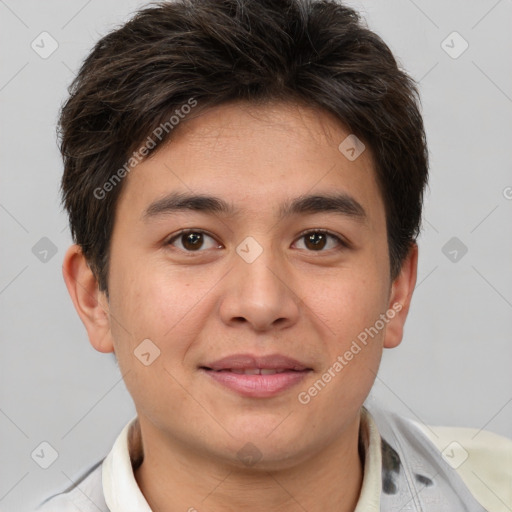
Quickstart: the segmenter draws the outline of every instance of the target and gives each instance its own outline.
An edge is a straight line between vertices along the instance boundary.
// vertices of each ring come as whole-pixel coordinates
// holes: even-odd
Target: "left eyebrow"
[[[359,222],[364,223],[368,222],[368,216],[364,208],[356,199],[349,195],[344,193],[333,194],[311,195],[300,196],[291,201],[281,205],[279,212],[279,218],[283,219],[290,216],[299,214],[301,215],[318,213],[331,212],[347,217]]]
[[[345,193],[331,194],[303,195],[281,204],[278,213],[279,220],[295,215],[302,215],[329,212],[333,212],[361,223],[366,223],[369,217],[362,205],[353,197]],[[148,221],[152,218],[180,211],[197,211],[212,214],[237,215],[239,211],[233,205],[218,197],[200,194],[174,192],[148,205],[142,215],[142,220]]]

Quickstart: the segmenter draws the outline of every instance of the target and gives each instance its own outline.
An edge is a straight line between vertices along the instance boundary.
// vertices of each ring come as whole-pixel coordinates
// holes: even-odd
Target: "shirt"
[[[508,512],[512,511],[512,440],[487,431],[465,428],[427,426],[382,409],[372,410],[362,406],[359,439],[364,459],[362,487],[355,512],[435,511]],[[133,417],[122,430],[108,455],[92,467],[70,488],[46,500],[37,508],[37,512],[152,512],[135,479],[134,470],[142,460],[141,440],[137,417]]]

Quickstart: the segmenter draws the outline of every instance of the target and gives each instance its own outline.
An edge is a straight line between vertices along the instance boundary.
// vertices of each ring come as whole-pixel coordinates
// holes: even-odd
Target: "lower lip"
[[[250,397],[265,398],[274,396],[288,389],[302,381],[310,371],[288,371],[280,373],[265,375],[258,374],[254,375],[239,374],[228,371],[221,371],[207,370],[203,369],[211,378],[230,389],[244,396]]]

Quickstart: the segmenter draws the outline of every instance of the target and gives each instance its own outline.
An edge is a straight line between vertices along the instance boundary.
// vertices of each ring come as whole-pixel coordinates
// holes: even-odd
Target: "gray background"
[[[352,3],[390,46],[402,65],[420,84],[431,157],[431,179],[425,207],[424,230],[420,238],[419,276],[403,343],[398,349],[386,351],[372,397],[398,412],[429,424],[483,428],[512,437],[512,270],[511,201],[512,85],[511,32],[512,4],[510,0],[463,1],[375,0]],[[62,256],[71,242],[66,218],[59,205],[58,190],[62,167],[55,136],[56,115],[74,73],[94,42],[116,25],[123,23],[142,2],[133,0],[28,1],[0,0],[1,66],[0,70],[1,134],[1,162],[0,221],[2,231],[0,281],[1,341],[0,374],[0,509],[5,512],[25,510],[69,483],[107,453],[120,430],[136,412],[112,356],[94,352],[69,298],[61,274]],[[38,466],[30,455],[45,440],[58,451],[58,459],[46,471]],[[43,59],[30,45],[45,30],[59,43],[55,53]],[[466,255],[449,242],[454,236],[468,249]],[[40,253],[49,243],[41,238],[49,238],[56,252]],[[459,57],[464,44],[455,31],[470,45]],[[48,38],[44,49],[52,48]]]

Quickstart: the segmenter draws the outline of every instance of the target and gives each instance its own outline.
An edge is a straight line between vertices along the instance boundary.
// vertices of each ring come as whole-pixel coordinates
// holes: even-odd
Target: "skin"
[[[351,162],[337,148],[349,133],[328,111],[279,102],[256,106],[236,102],[211,109],[181,123],[172,140],[128,174],[117,207],[111,246],[108,302],[76,244],[68,248],[62,270],[70,294],[94,348],[105,353],[114,351],[139,417],[145,459],[134,475],[151,508],[160,512],[185,510],[232,511],[354,511],[360,491],[364,470],[357,449],[361,407],[374,382],[384,348],[394,348],[400,343],[416,279],[418,250],[414,243],[397,279],[390,279],[384,204],[374,174],[370,147]],[[283,354],[304,362],[313,369],[300,384],[270,398],[246,398],[220,385],[198,369],[202,364],[234,353]],[[277,220],[278,204],[303,194],[345,192],[361,203],[367,214],[366,222],[331,212],[303,214]],[[234,204],[237,215],[179,212],[144,221],[141,216],[149,204],[173,191],[213,194]],[[403,305],[399,313],[306,405],[297,400],[298,393],[311,387],[360,334],[396,303]],[[350,243],[348,249],[329,237],[326,246],[316,250],[307,245],[302,231],[324,228]],[[187,252],[182,238],[166,243],[184,227],[207,231],[202,247]],[[148,337],[162,352],[150,366],[144,366],[132,353]],[[264,251],[253,263],[246,263],[235,250],[248,235],[254,238]],[[244,464],[236,454],[248,441],[255,445],[263,457],[251,467]]]

